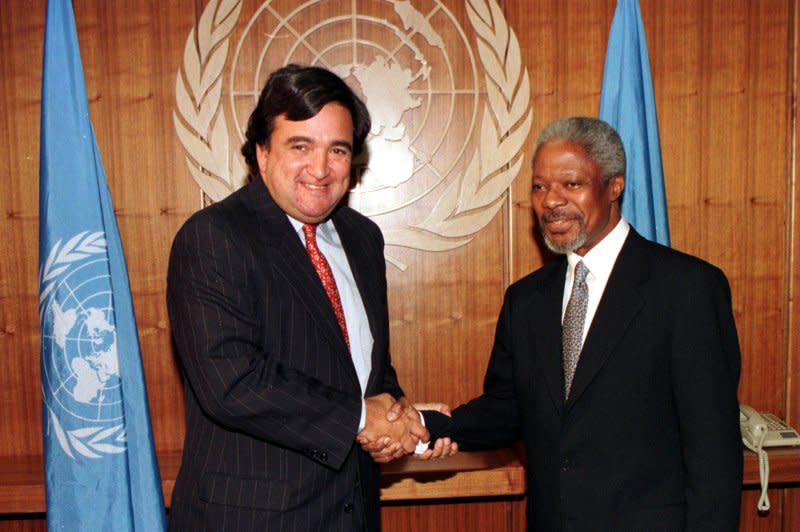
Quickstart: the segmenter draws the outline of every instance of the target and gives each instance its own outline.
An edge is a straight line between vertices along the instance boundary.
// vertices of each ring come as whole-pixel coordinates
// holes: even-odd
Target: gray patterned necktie
[[[581,260],[576,265],[574,271],[574,279],[570,296],[565,313],[562,328],[562,344],[565,391],[565,398],[568,398],[581,351],[583,330],[586,316],[588,297],[588,287],[586,281],[589,270]]]

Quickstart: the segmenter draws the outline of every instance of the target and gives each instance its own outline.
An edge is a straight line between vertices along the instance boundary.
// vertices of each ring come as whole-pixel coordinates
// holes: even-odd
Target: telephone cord
[[[756,428],[754,436],[755,441],[754,445],[744,440],[745,445],[757,454],[759,461],[759,468],[761,491],[757,506],[758,510],[762,512],[767,512],[770,508],[770,503],[767,491],[769,479],[769,461],[768,454],[763,449],[763,444],[767,435],[766,427],[762,426]]]

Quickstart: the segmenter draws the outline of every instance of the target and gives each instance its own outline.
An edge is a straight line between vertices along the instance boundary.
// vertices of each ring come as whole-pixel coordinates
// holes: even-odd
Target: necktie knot
[[[306,239],[306,245],[308,246],[310,241],[313,241],[313,244],[316,245],[316,238],[317,224],[303,224],[302,228],[304,235]]]
[[[585,265],[583,261],[579,261],[575,266],[574,279],[575,284],[581,284],[585,283],[589,272],[588,268]]]

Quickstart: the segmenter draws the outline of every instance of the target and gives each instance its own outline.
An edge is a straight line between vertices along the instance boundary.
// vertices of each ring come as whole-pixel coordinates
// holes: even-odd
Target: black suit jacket
[[[567,263],[563,256],[508,288],[497,326],[495,342],[485,379],[483,395],[454,410],[452,420],[429,413],[425,415],[433,436],[452,435],[464,451],[505,445],[522,435],[528,458],[528,529],[539,531],[575,530],[586,531],[678,531],[682,530],[737,531],[743,462],[738,422],[737,389],[740,367],[740,354],[726,277],[719,269],[696,258],[647,241],[631,230],[616,262],[587,335],[568,401],[564,402],[560,320]]]
[[[271,530],[294,531],[329,530],[379,530],[379,469],[354,441],[360,417],[362,395],[355,370],[328,298],[296,232],[261,180],[256,180],[229,197],[193,215],[176,235],[170,258],[167,295],[169,314],[185,384],[186,434],[182,461],[172,499],[169,523],[171,530]],[[375,224],[348,207],[341,207],[332,215],[366,310],[374,341],[371,372],[365,396],[387,391],[396,397],[403,396],[390,361],[383,237]]]

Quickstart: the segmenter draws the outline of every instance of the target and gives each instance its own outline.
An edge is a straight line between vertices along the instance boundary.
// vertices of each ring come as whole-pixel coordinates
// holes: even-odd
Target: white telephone
[[[770,507],[767,491],[769,472],[769,465],[768,456],[764,448],[770,447],[800,445],[800,436],[797,431],[775,416],[767,413],[761,414],[751,407],[744,405],[740,405],[740,428],[743,442],[746,447],[756,453],[759,458],[759,468],[762,492],[758,502],[758,510],[767,511]]]

